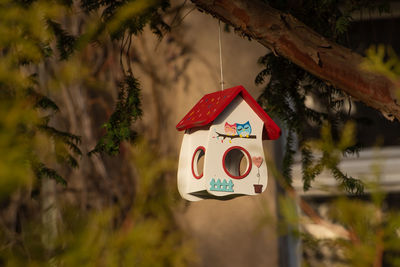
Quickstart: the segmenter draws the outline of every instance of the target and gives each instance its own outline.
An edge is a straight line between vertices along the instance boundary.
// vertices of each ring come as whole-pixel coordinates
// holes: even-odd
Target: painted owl
[[[232,136],[236,134],[237,133],[236,124],[237,123],[230,125],[232,124],[228,124],[226,121],[224,129],[225,130],[225,134],[228,135]]]
[[[251,133],[252,129],[250,124],[248,120],[246,123],[242,124],[236,123],[236,128],[237,134],[241,137],[246,137],[248,138]]]

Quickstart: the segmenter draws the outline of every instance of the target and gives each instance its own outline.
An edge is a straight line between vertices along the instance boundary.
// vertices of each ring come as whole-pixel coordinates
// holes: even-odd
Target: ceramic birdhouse
[[[275,123],[242,86],[237,86],[232,88],[205,95],[176,126],[179,131],[185,131],[181,148],[178,169],[178,189],[182,197],[188,200],[193,201],[212,198],[217,199],[229,199],[243,195],[254,195],[259,194],[265,190],[267,185],[267,168],[264,156],[262,141],[278,139],[281,133],[280,129]]]

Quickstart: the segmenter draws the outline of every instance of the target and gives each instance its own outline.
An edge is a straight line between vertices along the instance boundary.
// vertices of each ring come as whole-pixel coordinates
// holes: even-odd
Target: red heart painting
[[[261,157],[254,157],[256,156],[252,157],[252,161],[254,165],[256,165],[259,169],[263,161],[263,158]]]

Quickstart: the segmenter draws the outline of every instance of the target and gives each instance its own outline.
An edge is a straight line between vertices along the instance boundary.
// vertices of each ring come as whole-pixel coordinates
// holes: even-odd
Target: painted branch
[[[217,134],[217,138],[219,137],[223,137],[223,141],[226,138],[232,138],[230,139],[239,138],[255,139],[256,139],[256,135],[250,135],[247,137],[242,137],[239,135],[229,135],[223,134],[216,132]]]
[[[277,55],[284,57],[311,73],[343,91],[354,98],[378,110],[389,120],[396,118],[400,121],[400,106],[396,100],[394,92],[397,88],[395,83],[383,75],[371,72],[360,68],[363,57],[347,48],[339,45],[326,39],[289,14],[283,13],[257,0],[191,0],[196,6],[229,24],[244,35],[249,36],[273,51]]]

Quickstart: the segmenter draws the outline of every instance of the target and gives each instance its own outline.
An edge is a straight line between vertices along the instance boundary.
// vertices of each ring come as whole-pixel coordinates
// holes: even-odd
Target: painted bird
[[[236,135],[237,132],[236,123],[231,125],[232,124],[230,124],[226,122],[225,125],[224,130],[226,135],[227,135],[231,136]]]
[[[248,120],[246,123],[242,124],[236,123],[236,128],[237,134],[241,137],[246,137],[248,138],[252,131],[251,125],[250,124]]]

